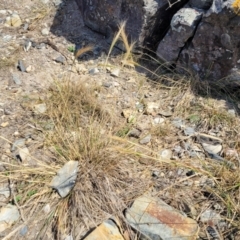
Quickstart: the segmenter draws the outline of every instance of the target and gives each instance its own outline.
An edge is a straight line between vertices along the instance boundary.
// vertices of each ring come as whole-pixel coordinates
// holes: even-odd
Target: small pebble
[[[49,31],[50,32],[48,28],[45,28],[41,30],[41,34],[44,36],[45,36],[49,35]]]
[[[146,136],[139,141],[140,144],[148,144],[151,140],[151,134],[150,134]]]

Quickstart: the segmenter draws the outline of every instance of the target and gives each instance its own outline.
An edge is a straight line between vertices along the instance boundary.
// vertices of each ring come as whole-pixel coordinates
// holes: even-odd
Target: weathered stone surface
[[[191,42],[181,53],[179,59],[181,64],[194,70],[202,78],[209,77],[212,79],[219,79],[231,75],[231,79],[240,80],[240,41],[239,43],[240,35],[240,15],[237,15],[232,7],[233,0],[224,1],[214,0],[212,7],[204,14],[202,19]]]
[[[100,225],[92,232],[83,240],[97,240],[101,239],[108,240],[124,240],[123,236],[120,233],[118,228],[114,222],[110,219],[109,219],[105,221]]]
[[[59,194],[62,198],[67,196],[74,186],[75,185],[75,181],[77,177],[78,163],[78,161],[68,161],[57,173],[57,174],[52,180],[50,184],[50,186],[54,189],[56,189]]]
[[[158,198],[156,198],[145,195],[140,197],[136,199],[131,208],[126,211],[126,218],[129,224],[135,229],[141,232],[145,236],[149,239],[156,240],[166,240],[170,239],[189,240],[193,240],[197,238],[198,228],[198,224],[194,220],[184,216],[176,210]]]
[[[188,1],[186,0],[182,0],[179,2],[175,0],[166,1],[164,0],[106,0],[102,1],[94,0],[89,1],[77,0],[76,1],[82,13],[85,24],[93,30],[102,33],[110,38],[117,30],[120,23],[126,20],[126,32],[131,40],[137,40],[138,44],[142,45],[144,43],[151,46],[156,45],[159,40],[163,37],[167,30],[172,17],[176,12],[179,9]],[[169,3],[174,3],[174,5],[169,8]]]
[[[213,2],[213,0],[190,0],[189,3],[189,4],[191,7],[205,10],[208,10],[211,6]]]
[[[178,11],[173,17],[171,23],[171,27],[167,34],[160,43],[157,50],[157,56],[161,59],[168,62],[176,62],[181,51],[187,43],[189,40],[194,34],[194,32],[201,18],[202,14],[202,13],[194,9],[190,8],[183,8]]]

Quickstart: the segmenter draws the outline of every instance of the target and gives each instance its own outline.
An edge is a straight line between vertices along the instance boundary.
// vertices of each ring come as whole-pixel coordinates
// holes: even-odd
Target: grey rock
[[[103,86],[107,88],[111,87],[112,85],[112,83],[110,82],[107,82],[103,83]]]
[[[27,141],[23,138],[16,140],[12,145],[11,150],[12,152],[19,148],[21,148],[25,147],[25,142]]]
[[[119,68],[115,68],[111,70],[111,73],[110,71],[111,76],[115,77],[119,77],[120,71],[120,69]]]
[[[63,2],[63,0],[53,0],[54,5],[57,6],[61,5]]]
[[[173,114],[172,110],[158,110],[157,113],[163,116],[168,117],[172,116]]]
[[[194,128],[190,127],[186,127],[184,130],[184,134],[187,136],[191,136],[195,135],[195,131]]]
[[[77,176],[78,166],[78,161],[69,161],[57,172],[57,176],[54,177],[51,182],[50,185],[53,189],[56,189],[58,193],[62,198],[67,196],[69,194],[73,187],[74,187]]]
[[[240,22],[240,15],[235,13],[235,11],[232,7],[233,0],[224,1],[214,0],[210,9],[204,14],[200,23],[190,44],[185,48],[183,50],[179,56],[179,64],[194,71],[202,79],[206,77],[213,80],[218,80],[226,77],[238,81],[240,74],[239,76],[240,63],[236,62],[240,59],[240,52],[235,49],[239,49],[240,29],[239,20]],[[227,79],[224,83],[228,84]]]
[[[55,61],[58,63],[60,63],[64,64],[66,60],[64,56],[61,55],[56,58],[55,57]]]
[[[31,40],[27,39],[25,42],[24,47],[25,52],[28,52],[32,45],[32,44]]]
[[[172,120],[172,123],[175,127],[180,128],[184,128],[185,127],[185,123],[184,120],[183,120],[179,118],[176,118]]]
[[[160,117],[156,117],[155,119],[154,117],[153,124],[156,125],[161,124],[166,120],[164,118]]]
[[[162,240],[176,239],[183,240],[192,239],[196,239],[199,230],[198,224],[194,220],[189,218],[182,215],[176,210],[158,198],[153,197],[145,195],[136,199],[130,208],[126,212],[126,218],[129,224],[143,235],[141,239]]]
[[[99,72],[98,68],[94,68],[89,70],[89,74],[94,75],[98,73],[99,73]]]
[[[221,216],[213,210],[209,209],[205,210],[205,211],[201,213],[200,218],[201,222],[205,223],[209,223],[211,222],[215,225],[217,225],[220,220],[221,220]]]
[[[12,40],[12,36],[10,35],[4,35],[3,37],[3,41],[6,42],[8,42]]]
[[[200,9],[207,10],[212,6],[213,2],[213,0],[190,0],[189,3],[189,4],[191,7]]]
[[[140,144],[148,144],[151,140],[151,134],[150,134],[146,136],[139,141]]]
[[[184,47],[188,41],[194,34],[196,28],[201,19],[202,15],[202,13],[201,12],[194,9],[188,8],[183,8],[178,11],[173,17],[171,21],[171,28],[168,32],[167,34],[159,44],[157,51],[157,56],[164,61],[166,61],[172,63],[176,62],[178,58],[181,51]]]
[[[31,159],[31,156],[29,151],[28,148],[24,147],[24,148],[19,149],[19,154],[18,154],[21,161],[21,162],[25,164],[30,163]]]
[[[11,227],[12,224],[18,220],[20,216],[17,206],[16,206],[9,204],[0,209],[0,233],[7,229],[7,228]]]
[[[42,114],[46,112],[47,108],[46,104],[44,103],[40,103],[42,104],[38,104],[34,105],[34,110],[35,114]]]
[[[20,233],[21,236],[25,236],[26,235],[28,231],[28,228],[25,224],[25,226],[21,228],[19,233]]]
[[[128,134],[129,137],[139,138],[140,137],[141,131],[135,128],[131,130],[130,130]]]
[[[25,72],[26,70],[26,68],[22,60],[19,60],[18,63],[18,68],[19,68],[21,72]]]
[[[12,78],[15,84],[20,85],[22,84],[20,83],[22,83],[20,79],[16,74],[12,74]]]
[[[6,184],[0,187],[0,195],[4,195],[5,198],[8,199],[6,198],[10,197],[10,191],[9,184]]]
[[[168,149],[164,149],[160,151],[159,154],[159,160],[170,160],[172,157],[172,151]]]

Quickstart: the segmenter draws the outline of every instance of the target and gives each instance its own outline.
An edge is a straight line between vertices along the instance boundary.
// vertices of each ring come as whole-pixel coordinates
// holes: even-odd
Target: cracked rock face
[[[203,79],[207,73],[211,79],[220,79],[229,76],[233,79],[240,80],[240,73],[239,75],[240,63],[240,16],[235,13],[231,7],[232,0],[221,4],[216,0],[206,14],[204,14],[202,19],[190,44],[181,53],[179,57],[180,63],[194,70]]]
[[[95,0],[76,0],[84,18],[85,24],[93,30],[104,34],[107,38],[111,40],[114,34],[118,29],[119,23],[126,19],[126,32],[130,41],[137,40],[137,45],[147,47],[155,51],[158,57],[165,61],[173,63],[179,66],[192,69],[203,80],[206,76],[214,81],[228,76],[232,79],[240,81],[240,10],[238,5],[233,8],[234,0],[228,0],[224,1],[220,0],[181,0],[180,2],[175,0],[168,1],[164,0],[105,0],[101,1]],[[171,7],[168,6],[171,2]]]
[[[173,17],[170,25],[171,27],[167,34],[160,43],[156,52],[158,57],[168,62],[173,62],[177,61],[179,54],[189,40],[194,34],[196,27],[200,20],[201,19],[202,13],[194,9],[190,8],[183,8],[178,11]]]
[[[137,45],[144,45],[157,46],[158,41],[161,39],[168,29],[171,18],[179,8],[183,6],[188,0],[181,0],[180,2],[176,2],[176,0],[168,0],[170,1],[162,0],[105,0],[101,1],[97,0],[76,0],[84,19],[84,23],[93,30],[103,34],[110,39],[113,37],[114,33],[118,31],[119,24],[124,21],[126,21],[126,32],[131,41],[137,41]],[[169,3],[167,2],[176,3],[169,9]]]

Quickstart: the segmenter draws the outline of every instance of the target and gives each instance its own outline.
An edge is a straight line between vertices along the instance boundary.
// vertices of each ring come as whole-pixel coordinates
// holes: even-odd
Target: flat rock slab
[[[83,240],[97,240],[101,239],[108,240],[124,240],[123,236],[121,235],[117,226],[111,219],[109,219],[105,221],[100,225],[92,232]]]
[[[57,176],[55,176],[50,184],[50,186],[54,189],[56,189],[58,193],[62,198],[67,196],[72,189],[74,187],[77,176],[78,166],[78,161],[69,161],[57,172]]]
[[[175,209],[168,205],[164,202],[158,198],[152,197],[145,195],[136,199],[131,208],[127,209],[126,214],[126,218],[128,222],[133,228],[137,230],[143,235],[152,240],[167,240],[171,239],[186,240],[193,240],[197,238],[199,228],[197,222],[190,218],[186,217],[181,214]]]

